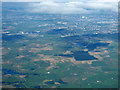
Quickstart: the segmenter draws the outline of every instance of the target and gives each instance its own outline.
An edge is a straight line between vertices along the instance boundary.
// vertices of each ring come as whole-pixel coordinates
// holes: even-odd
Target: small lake
[[[87,45],[87,47],[89,50],[93,50],[97,48],[98,47],[105,47],[109,45],[109,43],[93,43],[95,44],[91,44]]]
[[[75,51],[77,52],[73,52],[73,54],[64,54],[54,55],[57,56],[70,57],[70,58],[73,57],[77,60],[75,61],[79,61],[92,60],[97,60],[97,58],[89,54],[88,51]]]
[[[78,61],[91,60],[97,60],[97,58],[91,55],[86,51],[75,51],[77,52],[73,52],[73,55],[77,62]]]
[[[3,69],[2,70],[3,74],[6,75],[6,74],[17,75],[15,74],[24,75],[21,73],[19,73],[13,70]]]
[[[2,39],[7,41],[14,40],[21,39],[26,36],[20,35],[7,35],[3,34],[2,37]]]

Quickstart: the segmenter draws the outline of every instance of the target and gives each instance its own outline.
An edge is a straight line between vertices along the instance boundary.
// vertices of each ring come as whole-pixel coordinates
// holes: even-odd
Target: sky
[[[4,2],[34,2],[32,3],[31,3],[26,7],[28,7],[27,11],[29,12],[36,13],[43,13],[58,14],[79,14],[88,13],[92,13],[97,12],[95,13],[102,11],[108,11],[117,12],[118,10],[118,1],[120,0],[1,0]],[[41,2],[39,3],[34,3],[35,2]]]

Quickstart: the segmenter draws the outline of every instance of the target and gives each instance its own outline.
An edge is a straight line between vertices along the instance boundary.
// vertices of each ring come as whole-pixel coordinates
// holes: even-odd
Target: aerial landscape
[[[75,8],[71,10],[72,5],[76,5],[75,2],[60,2],[55,3],[52,0],[48,1],[50,5],[45,2],[3,2],[2,5],[2,65],[2,88],[117,88],[118,86],[118,16],[116,11],[112,10],[106,10],[100,9],[95,12],[94,13],[92,9],[88,14],[89,9],[85,10],[79,10]],[[68,5],[68,9],[64,8],[64,10],[60,9],[56,6],[64,4]],[[56,9],[52,8],[52,5],[57,8]]]

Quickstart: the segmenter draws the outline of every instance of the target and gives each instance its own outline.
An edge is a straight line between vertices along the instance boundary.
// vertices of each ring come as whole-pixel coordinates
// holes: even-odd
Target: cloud
[[[21,1],[28,2],[41,2],[39,3],[30,3],[28,6],[27,12],[28,11],[34,13],[44,13],[59,14],[75,14],[88,13],[92,13],[96,12],[96,13],[102,10],[103,11],[108,11],[117,12],[118,4],[118,0],[17,0],[15,1],[18,2],[23,2]],[[2,0],[7,2],[8,0]],[[14,1],[16,0],[9,0],[10,1]]]
[[[72,2],[64,3],[58,3],[51,1],[44,2],[44,1],[40,3],[33,3],[28,6],[32,9],[29,10],[32,12],[41,13],[45,13],[60,14],[64,14],[77,13],[82,12],[80,13],[84,12],[87,12],[87,10],[82,8],[79,8],[76,3]]]
[[[47,1],[47,0],[2,0],[2,2],[40,2],[40,1]],[[52,0],[57,2],[68,2],[68,1],[91,1],[91,0]],[[119,0],[94,0],[94,1],[100,1],[100,2],[118,2]],[[93,0],[92,0],[93,1]]]
[[[40,2],[42,0],[2,0],[2,2]]]

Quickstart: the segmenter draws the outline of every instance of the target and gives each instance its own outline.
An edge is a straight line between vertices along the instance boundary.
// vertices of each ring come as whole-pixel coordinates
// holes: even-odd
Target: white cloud
[[[2,2],[40,2],[42,0],[2,0]]]
[[[117,12],[118,4],[118,0],[2,0],[7,2],[8,1],[15,2],[13,1],[18,2],[41,2],[39,3],[33,3],[29,4],[28,9],[29,12],[44,13],[48,13],[63,14],[69,14],[84,13],[97,12],[101,10],[107,10]]]
[[[49,1],[47,0],[1,0],[4,2],[36,2],[45,1]],[[75,1],[92,1],[90,0],[52,0],[55,1],[62,2]],[[106,2],[118,2],[120,0],[91,0],[93,1]]]

